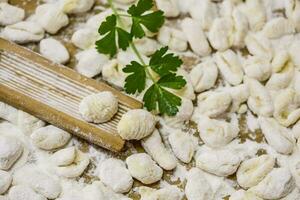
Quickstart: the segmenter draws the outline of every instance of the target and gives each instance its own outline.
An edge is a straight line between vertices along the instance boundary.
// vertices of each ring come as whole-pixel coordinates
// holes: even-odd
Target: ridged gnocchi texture
[[[185,163],[189,163],[192,160],[196,147],[195,141],[193,140],[193,136],[186,132],[180,130],[176,130],[169,135],[168,139],[171,146],[172,150],[177,158],[183,162]]]
[[[91,9],[95,2],[95,0],[61,0],[59,1],[62,11],[66,13],[71,14],[83,13],[89,11]]]
[[[298,32],[300,31],[300,2],[296,0],[289,0],[285,1],[285,13],[288,19],[293,23],[295,27]]]
[[[3,26],[14,24],[23,20],[25,16],[25,11],[21,8],[16,7],[4,2],[2,4],[0,1],[0,25]]]
[[[218,176],[226,177],[235,173],[241,161],[238,155],[232,151],[225,149],[218,150],[208,149],[204,149],[204,148],[198,150],[196,156],[195,155],[196,165],[197,167],[207,172],[214,174]]]
[[[263,57],[257,56],[252,56],[248,58],[247,58],[244,65],[244,70],[246,75],[251,78],[255,79],[259,81],[265,81],[271,76],[272,72],[272,67],[270,62]]]
[[[186,18],[182,20],[181,25],[182,30],[185,34],[192,50],[197,54],[201,56],[206,56],[210,54],[211,53],[211,49],[207,40],[206,36],[201,27],[201,25],[198,21],[191,18]]]
[[[246,189],[252,187],[256,185],[270,172],[271,172],[274,167],[275,163],[275,159],[272,156],[268,155],[262,155],[258,157],[251,158],[242,162],[236,174],[238,184],[242,187]]]
[[[168,17],[177,17],[180,13],[177,3],[177,1],[175,0],[155,0],[158,10],[159,9],[163,11],[165,16]]]
[[[243,14],[238,8],[234,8],[232,12],[232,17],[231,15],[234,25],[234,29],[232,35],[233,46],[239,48],[243,48],[245,45],[245,41],[244,43],[245,37],[246,37],[249,30],[249,23],[246,15]],[[229,2],[228,0],[227,2]]]
[[[159,166],[166,170],[171,170],[175,168],[177,164],[177,161],[172,152],[167,149],[163,143],[160,134],[156,128],[153,133],[149,136],[143,139],[141,143],[146,152],[153,158],[153,160],[157,162]]]
[[[234,87],[230,87],[228,90],[232,98],[231,111],[234,112],[239,112],[241,108],[243,103],[245,103],[248,99],[250,95],[249,89],[247,85],[245,84],[241,84],[239,85]]]
[[[262,199],[254,194],[255,193],[247,191],[241,190],[239,190],[237,191],[230,196],[229,200],[264,200]]]
[[[55,34],[62,28],[68,25],[69,23],[69,19],[67,15],[60,10],[56,4],[45,4],[38,6],[35,11],[35,13],[34,20],[44,28],[47,32],[51,34]]]
[[[151,134],[154,130],[156,122],[155,117],[150,113],[145,110],[139,109],[135,109],[137,110],[131,110],[124,114],[118,124],[117,129],[119,134],[123,139],[128,140],[139,140],[146,137]]]
[[[300,116],[300,97],[298,93],[293,89],[288,88],[280,92],[276,97],[274,101],[274,118],[282,125],[287,127],[293,124],[299,120]]]
[[[232,98],[231,98],[230,94],[229,94],[225,92],[217,92],[207,91],[209,92],[205,92],[198,95],[197,103],[197,107],[196,108],[195,113],[205,115],[209,117],[215,117],[223,113],[228,109],[232,102]]]
[[[189,75],[190,75],[191,82],[193,86],[195,92],[202,92],[211,88],[215,85],[218,75],[218,69],[215,63],[212,59],[205,61],[200,63],[194,67],[191,71]]]
[[[225,121],[212,119],[206,116],[200,116],[198,122],[198,128],[200,137],[204,142],[207,146],[214,148],[219,148],[226,145],[234,139],[238,135],[239,131],[238,121],[236,119],[231,121],[230,123]]]
[[[251,188],[250,190],[258,196],[264,199],[277,199],[282,198],[286,196],[291,192],[292,192],[295,187],[294,179],[293,178],[290,172],[287,168],[275,168],[257,185]]]
[[[138,153],[140,154],[134,154],[128,157],[127,156],[126,163],[127,165],[131,175],[136,179],[140,181],[144,184],[150,184],[154,183],[158,181],[162,178],[163,172],[163,171],[151,158],[148,154],[142,153]]]
[[[31,42],[37,42],[44,38],[44,31],[42,27],[38,24],[34,22],[28,21],[22,21],[15,24],[10,25],[5,27],[1,33],[1,37],[8,40],[15,42],[19,44],[23,44]]]
[[[31,137],[33,143],[39,148],[45,150],[52,150],[60,148],[67,144],[71,138],[71,135],[67,132],[52,125],[48,125],[48,126],[43,127],[36,130],[32,133],[30,137]]]
[[[82,99],[79,105],[79,112],[84,119],[89,122],[98,123],[103,123],[108,121],[112,119],[113,116],[117,113],[118,109],[118,100],[114,95],[114,94],[108,91],[103,91],[105,92],[101,92],[94,94],[92,94]]]
[[[247,49],[251,55],[257,56],[260,57],[265,57],[265,59],[269,60],[271,59],[273,55],[273,51],[270,40],[260,33],[253,33],[249,32],[245,39],[245,42]],[[256,1],[258,0],[253,0]]]
[[[251,30],[255,32],[261,30],[265,24],[267,20],[267,14],[262,0],[247,0],[246,2],[241,9],[242,9],[245,14],[247,15],[249,22],[249,23]]]
[[[2,170],[0,170],[0,195],[5,193],[9,188],[12,182],[12,177],[10,173]]]
[[[43,196],[50,199],[54,199],[58,197],[60,194],[62,189],[59,181],[54,179],[36,168],[35,166],[31,165],[27,165],[23,167],[18,169],[13,175],[13,185],[26,185],[31,187],[34,191]]]
[[[292,153],[294,144],[295,142],[293,137],[292,136],[291,131],[286,128],[282,126],[273,118],[259,117],[259,123],[263,134],[267,141],[269,145],[275,149],[278,153],[284,154],[288,154]]]
[[[250,95],[247,101],[248,106],[252,112],[253,112],[258,115],[263,116],[272,116],[274,109],[273,102],[270,94],[268,90],[258,81],[254,79],[248,78],[246,78],[245,81],[249,89]]]
[[[276,39],[288,34],[292,34],[296,31],[295,30],[293,23],[289,20],[283,17],[278,17],[276,18],[275,18],[266,23],[266,24],[262,30],[265,36],[271,39]]]
[[[45,197],[37,193],[32,189],[28,186],[24,185],[16,185],[18,186],[13,186],[10,190],[8,194],[9,200],[48,200]]]
[[[188,48],[187,39],[184,33],[181,31],[177,29],[166,26],[163,26],[159,31],[157,40],[163,45],[165,45],[169,46],[170,49],[176,51],[184,51]]]
[[[228,50],[224,52],[218,52],[215,57],[216,63],[218,67],[219,70],[226,81],[232,85],[237,85],[241,83],[243,79],[243,70],[242,65],[236,53],[235,54],[232,50]]]
[[[58,167],[71,165],[75,159],[76,155],[76,148],[73,146],[58,151],[54,153],[51,157],[51,159],[54,164],[54,165],[58,166]]]
[[[13,137],[4,136],[0,136],[0,147],[1,145],[0,152],[0,170],[9,170],[15,163],[18,160],[22,153],[24,148],[22,142],[19,140]]]
[[[88,27],[84,27],[86,28],[79,29],[74,32],[71,39],[72,43],[77,47],[84,50],[94,46],[95,43],[98,37],[98,35],[96,31]]]
[[[203,172],[199,169],[195,168],[193,168],[189,170],[187,177],[187,182],[185,188],[185,193],[188,200],[213,200],[213,191],[210,185],[207,180],[204,176]]]
[[[123,193],[128,192],[131,188],[133,184],[133,180],[125,164],[122,160],[111,158],[102,162],[101,167],[100,165],[99,175],[100,179],[103,183],[111,188],[116,192],[119,193]]]

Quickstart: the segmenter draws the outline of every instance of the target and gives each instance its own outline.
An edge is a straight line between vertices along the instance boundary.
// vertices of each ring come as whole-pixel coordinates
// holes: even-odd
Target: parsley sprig
[[[168,53],[168,47],[164,47],[156,51],[151,57],[149,63],[146,63],[133,42],[133,38],[141,38],[146,35],[145,30],[155,33],[158,32],[162,25],[164,24],[165,18],[162,11],[158,10],[152,10],[154,5],[152,0],[140,0],[136,5],[132,5],[127,11],[127,14],[119,14],[118,10],[114,7],[112,0],[108,0],[110,6],[113,11],[112,15],[107,17],[105,21],[100,26],[98,31],[102,38],[96,42],[96,48],[99,53],[110,55],[111,57],[116,56],[118,49],[126,50],[129,46],[136,55],[139,62],[133,61],[124,68],[123,71],[128,74],[124,86],[126,93],[131,94],[142,93],[146,88],[146,80],[149,79],[152,81],[152,85],[148,88],[143,97],[144,105],[149,111],[158,110],[161,114],[165,114],[169,116],[174,116],[178,112],[178,108],[181,104],[181,98],[169,91],[172,90],[178,90],[183,88],[186,84],[185,79],[181,76],[176,75],[177,70],[183,64],[179,57],[171,53]],[[121,17],[131,17],[132,23],[130,30],[126,30]]]

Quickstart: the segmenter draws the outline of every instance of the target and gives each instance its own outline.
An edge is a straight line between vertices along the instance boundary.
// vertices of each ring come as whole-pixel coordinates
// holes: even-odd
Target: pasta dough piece
[[[96,49],[92,49],[85,50],[80,52],[75,55],[77,61],[78,61],[75,67],[75,70],[79,72],[81,74],[90,78],[91,78],[101,73],[103,65],[107,63],[108,62],[108,58],[106,55],[100,54],[98,53]]]
[[[33,190],[39,194],[40,194],[47,198],[52,199],[53,199],[57,198],[60,194],[62,189],[60,183],[56,180],[39,170],[34,166],[32,165],[27,165],[23,167],[18,169],[13,175],[13,185],[25,185],[30,186]]]
[[[60,0],[61,5],[63,12],[67,13],[68,14],[72,14],[83,13],[89,11],[91,9],[95,2],[95,0]]]
[[[39,45],[39,49],[41,54],[52,61],[63,64],[69,61],[70,57],[69,53],[65,46],[59,41],[52,38],[48,38],[42,40]]]
[[[231,96],[228,93],[224,92],[215,92],[209,91],[207,92],[201,93],[198,97],[197,102],[198,100],[196,111],[195,109],[195,113],[205,115],[209,117],[215,117],[223,113],[228,109],[231,104],[232,100]]]
[[[195,158],[197,167],[207,172],[214,174],[218,176],[226,177],[235,173],[241,161],[238,155],[232,151],[224,149],[224,150],[201,149],[200,149],[199,149],[196,154]]]
[[[261,198],[256,196],[254,193],[247,191],[241,190],[239,190],[237,191],[230,196],[229,200],[264,200],[262,199]]]
[[[204,31],[208,31],[213,23],[213,22],[218,16],[218,9],[217,5],[209,0],[202,0],[200,1],[193,1],[193,2],[189,7],[189,12],[193,19],[199,21]]]
[[[60,148],[64,146],[68,143],[71,138],[71,135],[67,132],[52,125],[48,125],[48,126],[40,128],[36,130],[32,133],[31,138],[34,144],[41,149],[46,150],[52,150]]]
[[[71,165],[74,161],[76,157],[76,151],[75,147],[70,147],[58,151],[54,153],[51,157],[52,160],[55,165],[60,167],[62,166],[66,166]]]
[[[242,8],[243,11],[247,16],[251,30],[255,32],[261,30],[265,24],[267,20],[267,15],[265,7],[264,9],[263,1],[261,0],[247,0],[245,5]]]
[[[23,144],[17,139],[12,137],[4,136],[0,136],[0,170],[9,170],[15,163],[19,158],[21,155],[23,151]]]
[[[185,193],[188,200],[213,200],[213,196],[212,192],[213,192],[211,187],[207,180],[204,176],[203,172],[199,169],[196,168],[192,168],[188,173],[187,178],[187,182],[185,188]]]
[[[135,38],[134,43],[139,50],[143,55],[150,56],[154,54],[155,52],[159,47],[159,45],[157,41],[153,39],[147,38],[149,37],[145,37],[140,39],[136,39]]]
[[[259,123],[262,131],[269,145],[275,149],[278,153],[284,154],[288,154],[292,153],[294,144],[295,142],[291,134],[287,128],[280,126],[276,120],[272,118],[259,117]]]
[[[218,148],[226,145],[233,140],[237,136],[239,132],[238,121],[236,120],[231,123],[219,120],[211,119],[210,118],[205,116],[201,116],[200,118],[199,116],[198,126],[199,134],[204,143],[210,147],[214,148]]]
[[[36,22],[40,24],[45,30],[51,34],[55,34],[62,28],[69,24],[69,20],[67,15],[62,12],[58,7],[57,4],[43,4],[39,6],[38,6],[35,11],[35,18]]]
[[[265,81],[271,76],[272,72],[272,68],[270,62],[263,57],[255,56],[251,56],[245,61],[244,70],[246,75],[251,78],[255,79],[259,81]]]
[[[221,51],[224,51],[231,47],[233,45],[232,36],[234,26],[233,22],[231,18],[219,18],[215,19],[209,32],[208,36],[210,43],[214,49]]]
[[[45,122],[27,113],[22,111],[23,110],[18,110],[18,114],[17,125],[22,131],[26,135],[31,135],[33,131],[34,131],[40,128],[45,126]]]
[[[201,27],[201,24],[199,23],[195,20],[191,18],[186,18],[182,20],[181,25],[182,31],[184,32],[187,39],[190,45],[192,50],[197,54],[201,56],[206,56],[210,54],[211,50],[211,49],[207,40],[206,36],[203,31]]]
[[[157,38],[158,40],[162,45],[169,46],[170,49],[176,51],[184,51],[188,48],[187,39],[184,33],[184,32],[181,31],[167,26],[164,26],[159,30]]]
[[[193,106],[193,102],[189,99],[182,98],[182,101],[180,106],[176,115],[171,117],[169,116],[163,116],[166,123],[168,125],[175,128],[179,128],[184,122],[189,121],[193,113],[194,108]]]
[[[161,138],[160,134],[156,128],[153,133],[149,136],[143,139],[141,143],[146,152],[153,158],[153,160],[157,162],[159,166],[166,170],[171,170],[175,168],[177,164],[176,158],[174,156],[164,145]]]
[[[293,191],[283,198],[279,199],[282,200],[298,200],[300,197],[300,193],[298,188],[295,188]]]
[[[212,60],[207,60],[197,65],[191,70],[190,75],[191,82],[196,93],[197,92],[202,92],[211,88],[215,85],[218,75],[218,70],[216,65],[214,61]]]
[[[9,200],[8,197],[0,195],[0,200]]]
[[[98,37],[99,37],[97,32],[94,30],[90,28],[82,28],[84,29],[79,29],[74,32],[71,39],[72,43],[77,47],[84,50],[88,49],[94,46],[96,41],[97,41]]]
[[[108,91],[103,91],[105,92],[100,92],[96,94],[92,94],[82,99],[79,105],[79,112],[84,119],[89,122],[98,123],[103,123],[108,121],[112,119],[113,116],[117,113],[118,109],[118,100],[114,95],[114,94]]]
[[[5,39],[15,42],[19,44],[23,44],[31,42],[35,42],[39,41],[44,38],[44,31],[42,27],[36,23],[28,21],[23,21],[12,25],[6,26],[1,33],[1,37],[3,37]]]
[[[297,40],[296,38],[292,43],[289,48],[289,54],[292,61],[296,68],[297,66],[297,69],[300,69],[300,57],[299,57],[297,52],[299,52],[300,50],[300,39]]]
[[[265,36],[271,39],[276,39],[288,34],[292,34],[295,32],[295,28],[292,22],[287,19],[283,17],[278,17],[276,18],[275,18],[266,23],[266,24],[262,30]]]
[[[248,50],[250,54],[260,57],[265,57],[266,61],[272,60],[271,59],[273,55],[273,50],[271,46],[270,40],[261,34],[257,33],[256,34],[252,33],[248,33],[248,34],[245,39],[245,43]],[[255,1],[257,0],[253,0]]]
[[[1,118],[10,122],[14,124],[17,124],[18,118],[18,113],[19,111],[15,108],[5,103],[1,102],[0,103],[0,118]]]
[[[274,118],[282,125],[287,127],[295,123],[300,117],[300,97],[294,89],[289,88],[279,92],[274,101]]]
[[[249,23],[247,18],[243,13],[238,10],[240,9],[234,8],[232,14],[232,18],[234,26],[233,32],[232,34],[233,46],[238,48],[242,48],[245,46],[245,42],[244,41],[249,29]]]
[[[131,110],[124,114],[118,124],[117,129],[119,134],[123,139],[128,140],[139,140],[151,134],[154,130],[156,122],[155,118],[152,114],[145,110],[139,109],[134,109],[136,110]]]
[[[297,0],[288,0],[283,2],[285,2],[285,13],[288,19],[292,21],[298,33],[300,30],[300,2]]]
[[[87,20],[86,25],[87,27],[92,29],[93,30],[97,32],[97,31],[99,28],[102,22],[105,21],[106,17],[110,16],[113,13],[111,9],[107,9],[103,11],[98,14],[94,15]]]
[[[263,116],[271,116],[273,113],[274,108],[273,103],[271,97],[269,93],[266,89],[261,83],[254,79],[246,78],[245,81],[249,88],[250,93],[250,97],[249,97],[247,102],[248,106],[251,110],[253,112],[258,115]]]
[[[186,83],[185,87],[184,87],[181,89],[177,90],[173,89],[169,89],[169,91],[170,91],[176,95],[180,96],[180,97],[188,99],[193,100],[196,98],[194,91],[193,86],[188,73],[187,71],[181,68],[179,68],[177,72],[177,75],[181,76],[185,79]]]
[[[130,173],[126,167],[125,163],[121,160],[111,158],[104,161],[103,162],[100,167],[99,176],[101,181],[106,185],[113,189],[115,192],[120,193],[124,193],[128,192],[131,188],[133,184],[133,180],[130,174]]]
[[[9,25],[14,24],[23,20],[25,16],[25,13],[23,9],[13,6],[7,3],[0,3],[0,24],[1,26],[5,26]]]
[[[148,187],[142,186],[138,188],[138,190],[141,196],[141,200],[181,200],[182,196],[180,190],[175,186],[168,186],[158,190],[153,189]]]
[[[243,79],[243,72],[242,65],[237,55],[231,50],[228,50],[224,52],[218,52],[215,57],[216,63],[218,67],[218,68],[225,79],[228,82],[233,85],[237,85],[241,83]]]
[[[192,162],[191,161],[195,151],[196,146],[194,141],[193,140],[192,136],[187,133],[180,130],[176,130],[169,135],[168,139],[170,143],[172,150],[177,158],[183,162],[186,163]]]
[[[274,58],[272,60],[272,64],[271,62],[272,67],[272,71],[275,73],[281,72],[282,71],[286,71],[282,69],[285,69],[285,67],[289,66],[289,62],[290,58],[289,53],[285,50],[278,50],[280,51],[275,51]]]
[[[262,156],[252,158],[244,161],[241,164],[236,174],[238,184],[242,187],[246,189],[252,187],[256,185],[270,172],[271,172],[274,167],[275,163],[275,159],[272,156],[268,155],[260,155]]]
[[[138,154],[134,154],[128,157],[127,156],[126,163],[127,165],[131,175],[135,178],[140,181],[144,184],[150,184],[154,183],[158,181],[162,178],[163,170],[158,166],[156,164],[151,158],[150,156],[144,153],[140,153]]]
[[[124,65],[122,65],[119,63],[118,63],[117,59],[114,59],[107,62],[107,63],[103,65],[102,74],[103,79],[111,84],[112,84],[118,87],[123,88],[125,84],[125,81],[126,75],[122,70],[124,67]]]
[[[294,70],[294,64],[293,66],[292,62],[287,62],[285,66],[282,69],[282,70],[276,73],[272,74],[272,75],[266,84],[266,88],[270,90],[278,90],[287,88],[290,84],[291,83],[294,76],[295,71]]]
[[[177,3],[177,1],[175,0],[155,0],[156,4],[158,9],[163,11],[165,16],[168,17],[177,17],[180,13]]]
[[[257,185],[251,188],[250,190],[258,196],[264,199],[276,199],[281,198],[286,196],[291,192],[292,192],[295,187],[295,184],[292,176],[288,169],[284,168],[275,168]]]
[[[12,182],[12,177],[8,172],[0,170],[0,194],[4,194],[9,188]]]
[[[57,167],[56,171],[58,175],[63,177],[70,178],[75,178],[80,176],[85,170],[89,164],[90,162],[89,156],[79,150],[76,150],[76,155],[74,160],[70,165]]]
[[[43,197],[44,196],[38,194],[33,190],[29,187],[24,185],[18,185],[11,188],[8,194],[9,199],[12,200],[47,200],[47,198]]]
[[[246,84],[242,84],[237,86],[229,88],[229,92],[232,98],[232,102],[231,109],[232,112],[236,112],[240,110],[241,104],[247,101],[250,95],[248,86]]]

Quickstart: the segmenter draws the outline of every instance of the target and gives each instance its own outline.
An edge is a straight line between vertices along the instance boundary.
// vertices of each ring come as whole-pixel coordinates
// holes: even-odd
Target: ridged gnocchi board
[[[117,125],[122,115],[131,109],[142,108],[142,103],[124,94],[102,82],[99,82],[88,78],[64,66],[52,62],[38,54],[32,51],[0,38],[0,100],[8,104],[31,114],[41,119],[65,130],[92,143],[113,151],[120,151],[123,147],[125,143],[117,133]],[[108,122],[100,124],[95,124],[89,123],[83,120],[80,115],[78,109],[80,101],[86,96],[100,91],[110,91],[119,99],[119,108],[117,114]]]

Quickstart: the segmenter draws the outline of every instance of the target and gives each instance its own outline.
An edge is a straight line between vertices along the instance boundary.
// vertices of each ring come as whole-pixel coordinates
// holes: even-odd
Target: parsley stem
[[[147,66],[140,53],[133,42],[130,43],[131,48],[136,55],[138,59],[142,64],[145,68],[145,70],[148,76],[152,81],[155,85],[156,83],[155,79],[152,75]],[[123,14],[119,14],[117,10],[114,6],[113,4],[113,0],[108,0],[108,2],[113,12],[116,16],[117,17],[117,21],[118,21],[122,29],[123,27],[124,29],[124,23],[123,23],[121,18],[119,17],[122,16],[124,15]],[[131,17],[132,16],[126,15],[123,16],[129,17]]]

